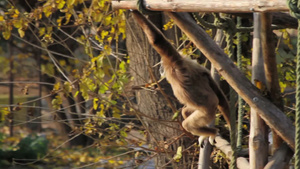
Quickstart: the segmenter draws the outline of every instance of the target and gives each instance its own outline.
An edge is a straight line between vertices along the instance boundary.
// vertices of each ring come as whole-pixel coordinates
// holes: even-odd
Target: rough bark
[[[265,164],[267,163],[268,157],[268,128],[264,121],[259,117],[257,110],[251,107],[250,127],[249,144],[249,154],[250,168],[260,169],[264,168]],[[262,54],[261,38],[260,34],[261,30],[261,13],[254,13],[254,25],[253,42],[252,65],[252,82],[255,86],[255,83],[262,85],[259,86],[265,86],[264,60]],[[264,88],[258,87],[262,90]]]
[[[270,99],[279,109],[283,110],[283,103],[280,91],[279,81],[278,78],[277,67],[275,51],[275,44],[273,40],[273,36],[271,28],[272,19],[272,15],[269,13],[264,13],[262,14],[261,15],[261,31],[262,49],[264,60],[264,67],[265,71],[266,83],[267,88]],[[282,142],[282,140],[278,137],[276,133],[274,133],[273,136],[273,149],[275,150],[279,147]]]
[[[146,116],[141,118],[145,126],[150,138],[150,144],[157,149],[168,150],[169,153],[162,152],[157,154],[156,159],[156,168],[190,168],[192,161],[188,156],[183,155],[182,159],[179,163],[175,163],[172,159],[178,147],[182,146],[183,150],[189,146],[191,142],[191,140],[187,138],[182,138],[174,142],[168,147],[164,147],[166,143],[172,142],[175,137],[179,136],[182,132],[179,122],[170,122],[174,112],[177,108],[181,107],[173,96],[171,88],[167,81],[163,80],[160,85],[166,95],[163,94],[159,91],[139,90],[135,92],[138,108]],[[148,83],[154,82],[159,79],[159,66],[155,67],[152,66],[160,62],[160,56],[154,51],[140,27],[135,22],[131,16],[127,16],[127,37],[126,42],[128,53],[130,57],[130,68],[131,74],[134,78],[133,83],[134,87]],[[151,15],[151,20],[158,28],[162,28],[162,23],[161,21],[162,17],[159,13],[158,15]]]
[[[262,13],[261,16],[261,37],[262,49],[264,60],[264,65],[266,81],[267,91],[268,89],[268,95],[270,99],[277,107],[283,111],[284,110],[283,101],[281,96],[278,75],[277,70],[277,66],[275,50],[275,45],[273,37],[273,33],[271,28],[272,18],[272,14],[270,13]],[[268,164],[268,168],[274,168],[278,167],[278,161],[281,162],[281,165],[287,165],[291,157],[291,156],[287,155],[292,153],[292,150],[288,147],[282,144],[282,139],[277,135],[275,131],[273,131],[273,141],[272,152],[276,150],[281,147],[280,153],[285,157],[285,161],[279,159],[274,156],[273,160],[269,163]],[[282,150],[284,148],[287,150]]]

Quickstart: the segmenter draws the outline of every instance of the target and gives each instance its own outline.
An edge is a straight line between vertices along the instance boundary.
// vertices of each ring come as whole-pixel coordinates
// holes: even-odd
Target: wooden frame
[[[174,12],[212,12],[235,13],[259,12],[270,12],[287,11],[289,10],[285,0],[225,0],[227,1],[221,0],[209,0],[211,1],[203,0],[191,0],[187,1],[181,0],[144,0],[144,6],[149,10],[157,11]],[[112,7],[115,9],[137,9],[136,0],[124,0],[120,1],[112,1]]]

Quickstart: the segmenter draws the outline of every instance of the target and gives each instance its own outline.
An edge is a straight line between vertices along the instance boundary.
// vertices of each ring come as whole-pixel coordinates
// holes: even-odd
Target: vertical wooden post
[[[282,98],[280,93],[280,89],[277,70],[277,65],[275,51],[275,44],[273,40],[273,36],[271,27],[272,21],[272,14],[270,13],[261,13],[261,31],[262,49],[264,60],[264,65],[266,81],[267,90],[271,100],[279,109],[283,110],[283,105]],[[282,140],[273,130],[273,148],[271,149],[275,150],[278,149],[282,142]]]
[[[268,152],[268,128],[264,121],[260,117],[255,109],[251,108],[250,126],[249,147],[250,169],[263,169],[267,162]],[[265,86],[265,77],[263,59],[262,53],[261,38],[260,34],[261,30],[261,19],[260,21],[261,13],[253,13],[254,23],[253,43],[252,64],[252,81],[257,87],[261,89],[262,88],[258,86]]]

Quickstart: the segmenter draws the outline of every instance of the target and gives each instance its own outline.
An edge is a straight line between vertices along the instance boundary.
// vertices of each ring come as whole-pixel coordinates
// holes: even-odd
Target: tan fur
[[[218,86],[211,77],[207,69],[189,59],[181,57],[180,55],[159,30],[141,14],[137,11],[133,11],[133,15],[136,20],[144,31],[155,50],[161,55],[167,79],[171,85],[175,96],[185,106],[182,111],[182,114],[185,119],[182,124],[185,129],[194,135],[201,136],[215,136],[217,132],[217,129],[208,127],[215,117],[215,113],[218,106],[228,124],[229,124],[229,107],[228,102],[225,96]]]

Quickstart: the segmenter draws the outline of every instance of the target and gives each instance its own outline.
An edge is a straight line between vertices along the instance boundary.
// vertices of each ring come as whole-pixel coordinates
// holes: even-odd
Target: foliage
[[[0,24],[1,36],[0,41],[10,44],[12,48],[17,49],[14,55],[20,54],[32,59],[30,64],[41,71],[45,79],[54,78],[51,82],[53,86],[52,90],[46,91],[51,99],[51,106],[50,111],[58,112],[62,112],[66,111],[65,104],[71,98],[82,97],[85,102],[77,104],[83,106],[88,105],[92,100],[92,109],[86,108],[87,114],[91,114],[91,116],[82,116],[78,123],[83,125],[75,127],[73,121],[78,119],[71,119],[69,125],[73,131],[79,132],[97,139],[103,139],[102,144],[114,141],[116,145],[123,145],[127,142],[123,139],[131,129],[132,125],[128,125],[124,126],[121,118],[129,109],[123,97],[126,89],[126,85],[130,79],[127,70],[129,59],[125,54],[121,54],[118,48],[118,44],[125,39],[125,18],[123,10],[111,11],[110,0],[55,0],[44,0],[24,2],[11,1],[1,2],[0,15]],[[30,148],[29,141],[37,144],[38,138],[34,139],[29,137],[20,142],[20,146],[24,152],[31,153],[36,150]],[[1,108],[1,119],[4,120],[11,110],[6,108]],[[78,155],[74,160],[82,159],[86,157]],[[39,152],[31,158],[40,158]],[[23,145],[27,145],[29,149],[25,151]],[[58,113],[60,120],[66,120]],[[9,68],[6,63],[4,71]],[[75,105],[69,105],[66,107],[71,107]],[[0,57],[7,62],[7,59]],[[81,115],[78,110],[78,117]],[[38,148],[42,149],[42,147],[36,146]],[[30,9],[26,8],[30,5]]]
[[[1,164],[6,162],[4,160],[12,161],[12,160],[21,162],[25,162],[34,161],[41,158],[46,155],[46,154],[48,150],[48,141],[45,137],[33,135],[31,137],[30,135],[26,137],[21,139],[17,137],[7,137],[4,133],[0,133],[1,137],[0,138],[0,143],[1,147],[0,152],[0,157],[2,160]],[[17,144],[15,143],[18,142]]]

